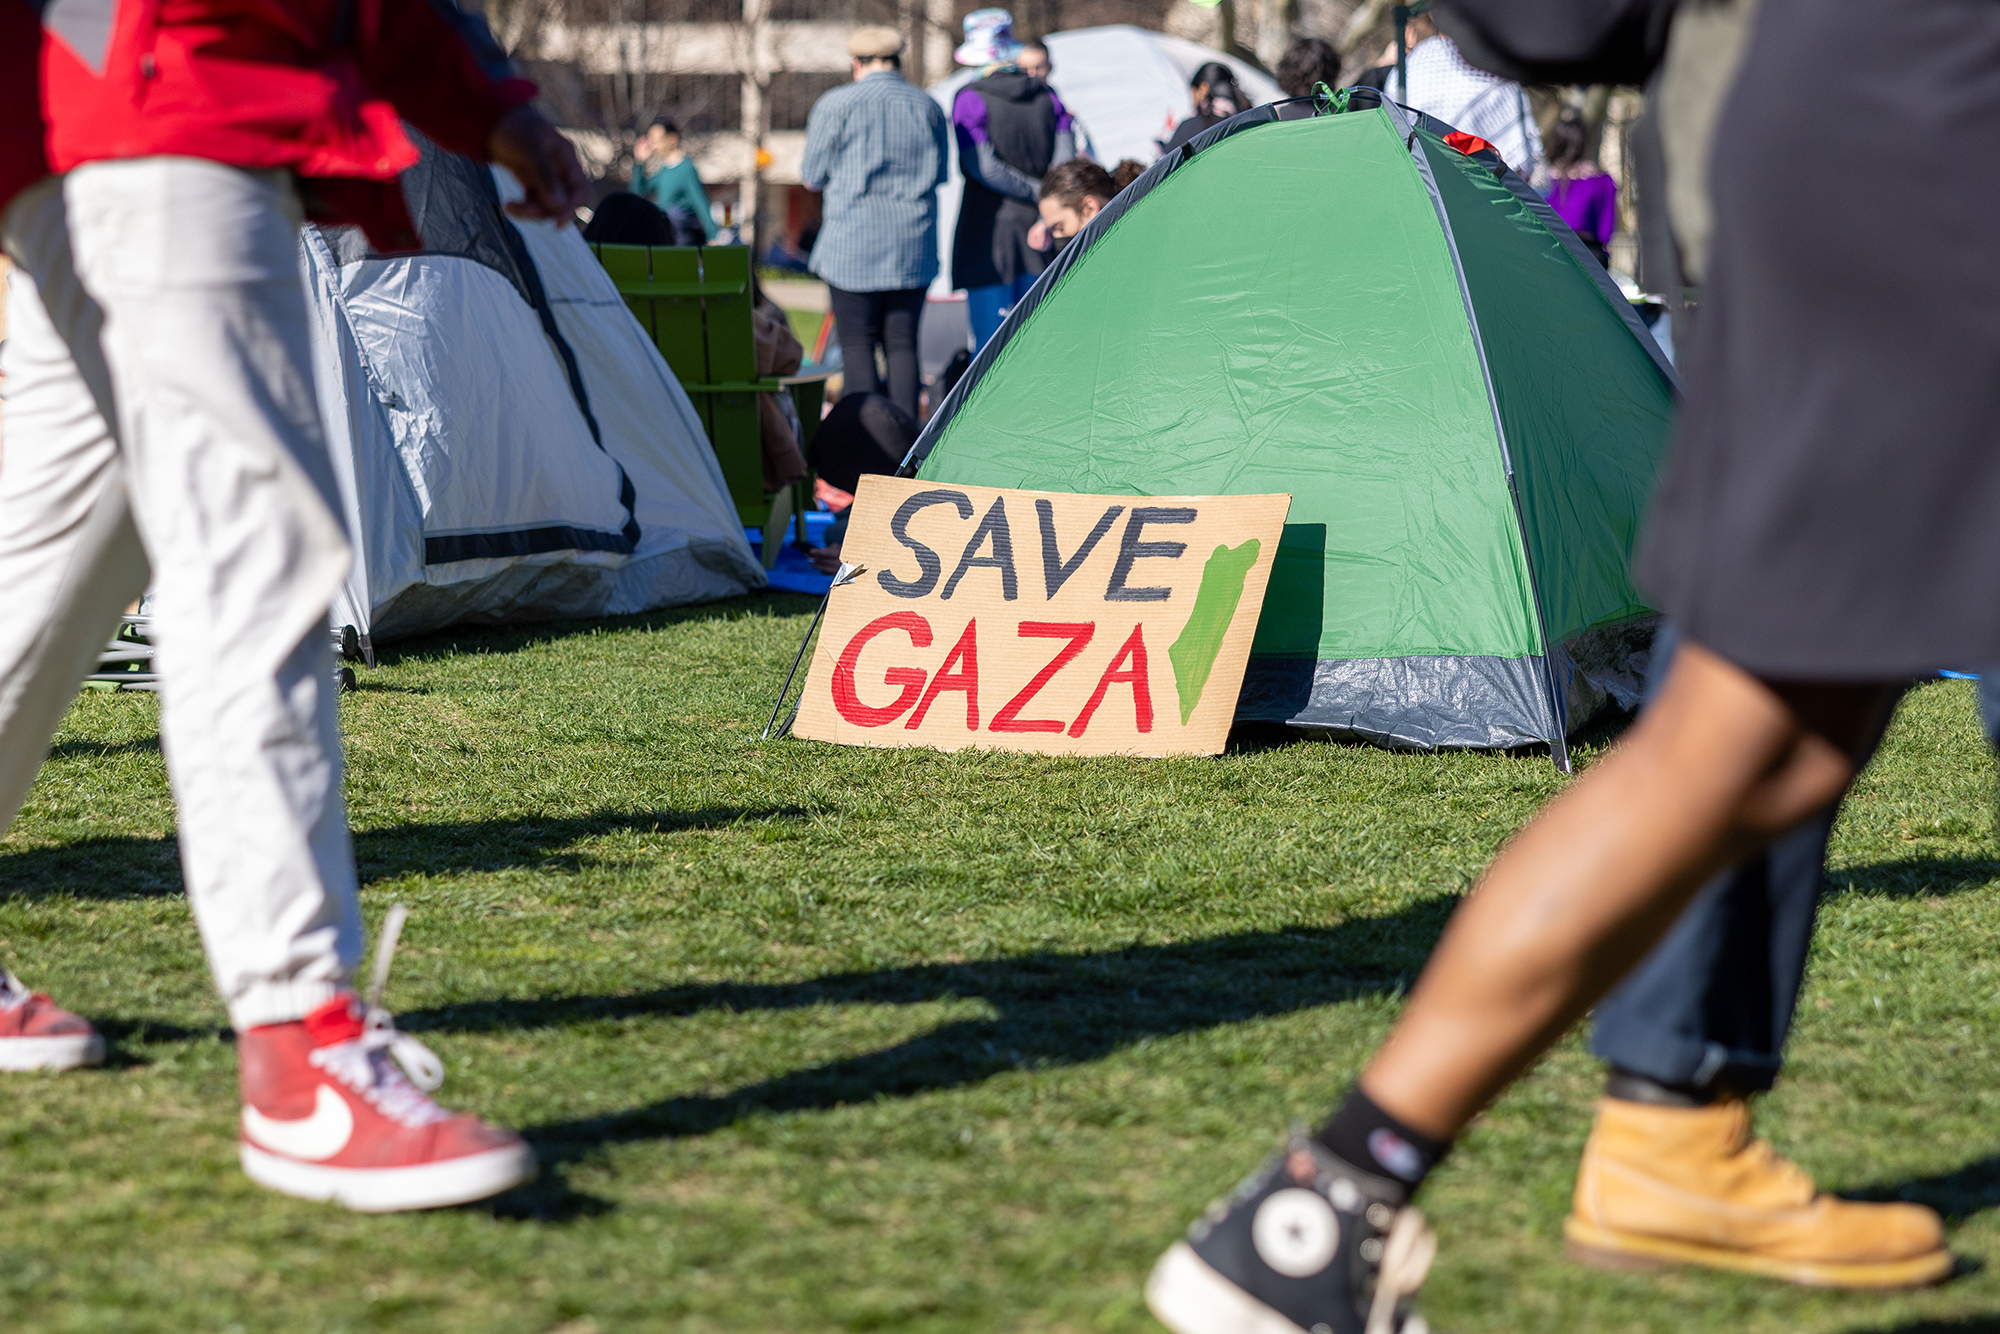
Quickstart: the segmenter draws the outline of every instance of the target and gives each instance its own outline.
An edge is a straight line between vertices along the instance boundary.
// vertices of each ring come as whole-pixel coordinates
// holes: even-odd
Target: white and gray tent
[[[509,177],[423,143],[424,161],[404,176],[404,192],[427,250],[393,258],[373,257],[355,228],[305,228],[301,262],[315,323],[315,369],[326,431],[357,551],[355,566],[333,610],[333,625],[353,625],[367,645],[466,622],[491,623],[628,613],[737,595],[766,586],[699,419],[680,385],[575,229],[513,220],[502,212],[502,189],[519,190]]]

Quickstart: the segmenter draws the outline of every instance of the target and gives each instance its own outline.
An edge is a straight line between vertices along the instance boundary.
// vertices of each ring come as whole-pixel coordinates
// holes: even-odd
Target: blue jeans
[[[1006,315],[1033,286],[1037,275],[1020,275],[1013,282],[967,289],[968,317],[973,336],[975,354],[997,332]]]
[[[1825,856],[1838,808],[1836,803],[1790,830],[1760,854],[1719,875],[1700,891],[1671,930],[1596,1010],[1590,1050],[1615,1068],[1673,1087],[1704,1090],[1721,1085],[1746,1094],[1770,1089],[1780,1069],[1825,879]],[[2000,671],[1987,671],[1978,683],[1988,740],[2000,745]],[[1670,661],[1675,635],[1664,626],[1654,648],[1658,662]],[[1656,690],[1665,672],[1653,672],[1648,694]]]

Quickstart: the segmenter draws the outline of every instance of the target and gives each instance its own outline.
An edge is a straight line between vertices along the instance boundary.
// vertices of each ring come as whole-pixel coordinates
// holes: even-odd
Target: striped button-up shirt
[[[937,188],[946,180],[948,167],[947,121],[940,106],[893,71],[874,71],[855,82],[831,89],[816,102],[809,116],[801,179],[808,188],[824,191],[824,219],[810,259],[810,269],[838,289],[860,292],[911,290],[928,286],[938,273]]]
[[[1401,89],[1392,73],[1386,90],[1391,98],[1490,143],[1503,161],[1524,179],[1531,177],[1540,163],[1543,151],[1538,128],[1522,86],[1474,67],[1465,60],[1450,37],[1440,34],[1425,39],[1407,54],[1408,89]]]

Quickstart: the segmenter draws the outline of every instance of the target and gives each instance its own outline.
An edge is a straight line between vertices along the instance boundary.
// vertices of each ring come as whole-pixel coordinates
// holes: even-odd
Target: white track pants
[[[354,868],[341,795],[341,764],[327,610],[350,561],[313,392],[308,317],[297,259],[298,206],[286,178],[182,157],[91,164],[18,196],[0,223],[15,268],[8,287],[4,433],[0,435],[0,831],[17,813],[61,717],[129,604],[152,580],[162,740],[177,806],[183,876],[215,976],[237,1028],[300,1018],[344,987],[361,948]]]

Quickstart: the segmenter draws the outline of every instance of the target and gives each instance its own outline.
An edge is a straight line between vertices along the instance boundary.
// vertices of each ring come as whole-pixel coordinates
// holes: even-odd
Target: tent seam
[[[1681,387],[1677,372],[1632,306],[1609,277],[1608,271],[1591,256],[1573,230],[1536,190],[1503,163],[1495,175],[1528,211],[1550,231],[1616,314],[1635,336],[1677,401],[1681,396]]]
[[[1553,677],[1554,661],[1538,573],[1521,506],[1518,486],[1495,388],[1476,313],[1451,224],[1424,145],[1398,104],[1383,102],[1392,117],[1410,126],[1408,142],[1415,164],[1437,216],[1454,271],[1487,396],[1528,578],[1531,610],[1535,618],[1536,632],[1542,647],[1543,678],[1551,714],[1553,736],[1549,740],[1552,757],[1558,769],[1567,774],[1573,769],[1567,751],[1566,714]]]

